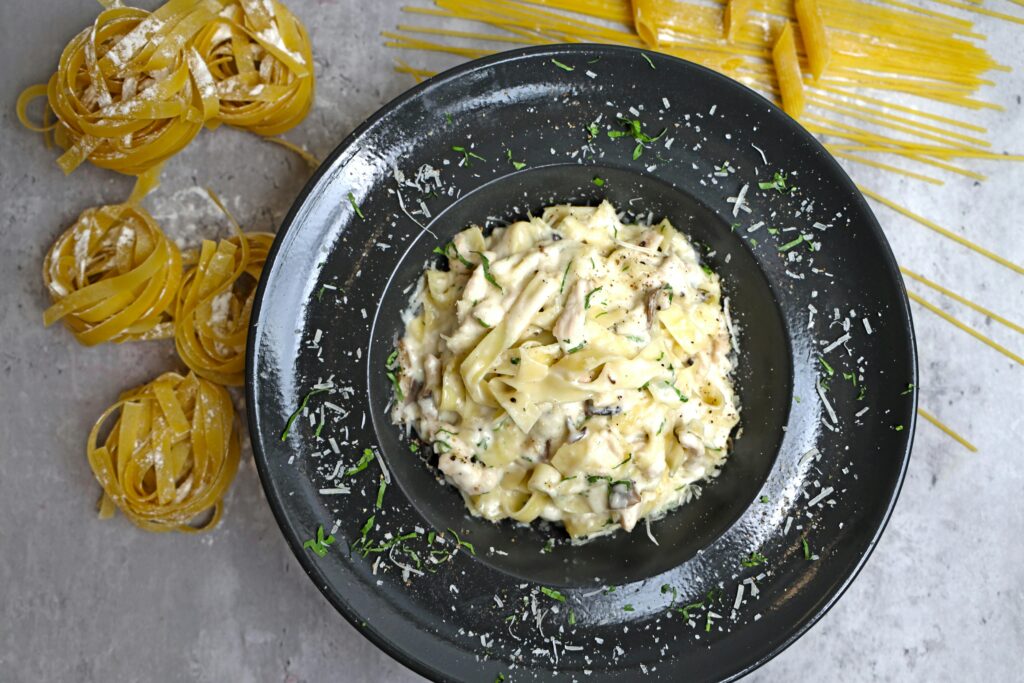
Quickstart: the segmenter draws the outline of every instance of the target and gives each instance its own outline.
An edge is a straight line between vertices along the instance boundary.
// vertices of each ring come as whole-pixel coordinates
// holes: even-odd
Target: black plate
[[[626,48],[576,45],[525,49],[469,63],[423,83],[386,106],[339,146],[300,196],[278,235],[259,288],[250,334],[247,379],[249,423],[260,477],[281,529],[306,571],[337,609],[379,646],[413,669],[437,680],[569,680],[568,676],[630,681],[645,669],[653,680],[728,679],[757,667],[797,638],[837,599],[864,563],[890,515],[908,462],[916,407],[916,356],[908,305],[892,254],[868,206],[839,166],[809,134],[766,100],[732,80],[685,61]],[[391,390],[384,363],[402,328],[400,312],[434,248],[471,223],[494,225],[559,202],[595,203],[606,198],[636,217],[664,217],[702,246],[705,262],[720,273],[743,349],[736,378],[742,405],[742,433],[720,478],[706,486],[700,499],[650,525],[658,546],[641,529],[579,546],[546,544],[559,530],[496,525],[468,517],[461,500],[389,421],[386,410]],[[375,545],[411,532],[402,549],[363,557],[350,548],[372,514]],[[635,140],[608,136],[619,116],[642,121],[645,132],[665,134],[636,154]],[[367,469],[343,478],[350,494],[321,493],[338,467],[351,468],[366,447],[378,455]],[[314,385],[331,377],[334,389],[314,395],[284,441],[281,429]],[[337,538],[322,558],[303,545],[321,524]],[[433,550],[440,563],[423,576],[404,571],[391,560],[422,571]],[[376,510],[383,461],[392,480]],[[787,174],[785,188],[762,187],[777,171]],[[455,547],[452,529],[472,545],[441,561]],[[730,203],[746,187],[747,212]],[[420,171],[426,165],[439,172],[439,186]]]

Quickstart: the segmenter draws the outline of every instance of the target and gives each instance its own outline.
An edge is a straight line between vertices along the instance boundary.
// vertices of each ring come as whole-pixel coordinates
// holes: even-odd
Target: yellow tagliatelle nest
[[[62,320],[82,344],[91,345],[106,342],[171,337],[171,316],[182,275],[182,263],[179,250],[164,234],[147,211],[133,204],[120,204],[87,209],[69,229],[58,238],[44,259],[43,278],[54,304],[43,313],[46,326]]]
[[[191,373],[186,378],[176,373],[165,373],[150,383],[127,392],[100,417],[90,433],[87,446],[88,460],[104,492],[100,508],[100,517],[110,517],[117,507],[135,524],[150,531],[204,531],[216,525],[221,515],[224,495],[237,470],[240,450],[238,429],[231,400],[226,390]],[[116,415],[116,420],[102,444],[99,440],[100,430]],[[211,517],[197,526],[192,525],[193,519],[212,508]]]
[[[239,386],[244,380],[245,351],[249,320],[257,283],[273,238],[269,233],[239,233],[218,243],[204,239],[194,265],[184,274],[175,312],[175,342],[180,357],[196,374],[223,385]]]
[[[103,167],[135,176],[151,169],[184,148],[204,125],[214,126],[222,121],[264,135],[276,135],[296,125],[310,109],[313,93],[313,70],[311,48],[305,29],[285,7],[274,0],[171,0],[153,12],[127,7],[112,7],[101,12],[92,26],[79,33],[64,49],[57,70],[46,86],[32,86],[18,98],[18,116],[22,123],[33,130],[53,131],[56,142],[66,150],[57,162],[67,174],[86,160]],[[35,125],[28,119],[27,107],[33,99],[44,95],[57,120],[54,124]]]
[[[205,61],[215,81],[220,105],[218,120],[230,125],[247,129],[262,135],[272,136],[285,132],[301,121],[308,112],[313,100],[314,86],[311,46],[305,28],[284,6],[275,1],[264,4],[244,1],[231,4],[195,38],[195,47]],[[280,37],[280,41],[270,38],[275,34]]]

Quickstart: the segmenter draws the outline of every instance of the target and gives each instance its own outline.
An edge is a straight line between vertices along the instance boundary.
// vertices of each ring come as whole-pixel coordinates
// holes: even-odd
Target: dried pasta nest
[[[178,249],[165,235],[148,212],[134,204],[120,204],[87,209],[70,228],[59,237],[46,255],[43,266],[43,279],[54,303],[44,312],[44,324],[49,325],[61,320],[82,344],[91,346],[102,342],[165,338],[172,336],[171,316],[182,275],[182,260]]]
[[[88,436],[87,454],[90,465],[104,492],[100,505],[100,517],[111,517],[117,508],[135,524],[150,531],[171,531],[196,532],[210,529],[218,523],[223,509],[223,497],[237,470],[240,452],[238,426],[229,394],[225,389],[192,373],[186,376],[171,372],[126,393],[101,415]],[[100,444],[100,432],[113,417],[116,421]],[[204,513],[210,516],[196,525],[195,519]]]
[[[243,383],[245,349],[249,320],[257,283],[273,238],[269,233],[239,233],[218,243],[204,239],[198,254],[189,256],[195,261],[183,276],[175,314],[175,340],[178,353],[187,366],[200,376],[223,385],[238,386]]]
[[[136,176],[150,170],[183,149],[205,125],[216,127],[221,121],[265,135],[276,135],[298,124],[309,110],[313,95],[313,67],[309,37],[299,21],[276,0],[170,0],[153,12],[115,5],[101,12],[93,24],[74,37],[62,53],[57,70],[46,85],[28,87],[18,99],[17,114],[23,124],[34,131],[53,132],[56,143],[66,150],[57,162],[67,174],[87,160],[101,167]],[[57,120],[51,124],[46,113],[41,126],[30,122],[26,109],[33,99],[44,96]]]
[[[195,46],[207,65],[215,82],[219,104],[219,121],[266,136],[277,135],[293,127],[305,117],[312,103],[314,91],[311,45],[305,28],[281,3],[234,2],[225,7],[218,17],[207,25],[195,39]]]

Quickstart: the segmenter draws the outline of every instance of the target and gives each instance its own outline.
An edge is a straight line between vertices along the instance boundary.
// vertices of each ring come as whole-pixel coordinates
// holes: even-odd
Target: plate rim
[[[845,594],[867,564],[889,523],[904,485],[916,434],[918,398],[919,359],[911,309],[904,282],[890,244],[870,205],[853,180],[819,140],[773,102],[743,83],[702,65],[679,57],[642,48],[594,43],[554,43],[504,51],[458,64],[416,84],[382,105],[354,129],[328,154],[297,195],[278,227],[255,292],[247,336],[245,356],[245,409],[252,453],[263,492],[274,516],[277,527],[306,575],[334,608],[362,635],[388,656],[416,673],[436,681],[452,681],[456,679],[408,653],[383,633],[367,624],[336,589],[317,580],[316,564],[303,550],[300,538],[285,531],[291,526],[282,500],[271,486],[266,454],[256,426],[259,422],[254,399],[255,385],[259,380],[255,365],[261,316],[268,280],[283,244],[297,217],[322,181],[370,128],[397,108],[432,88],[466,73],[537,55],[559,55],[590,51],[654,54],[663,59],[678,62],[682,68],[696,70],[730,88],[738,88],[783,116],[784,124],[805,139],[831,169],[842,190],[846,191],[858,211],[868,219],[865,226],[880,241],[882,265],[896,281],[898,297],[890,303],[898,308],[895,318],[905,328],[913,389],[905,423],[907,430],[906,447],[900,455],[900,468],[880,521],[854,567],[837,586],[822,596],[822,601],[783,638],[765,653],[748,660],[722,680],[735,681],[761,667],[786,650],[821,620]]]

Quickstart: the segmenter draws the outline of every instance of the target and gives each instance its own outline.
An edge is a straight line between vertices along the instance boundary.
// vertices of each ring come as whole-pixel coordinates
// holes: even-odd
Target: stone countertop
[[[48,78],[67,39],[91,21],[99,7],[90,0],[34,0],[0,5],[2,186],[0,335],[0,680],[7,681],[405,681],[423,680],[383,654],[344,621],[303,574],[272,519],[248,449],[227,500],[225,520],[214,532],[201,536],[142,533],[121,516],[103,523],[95,518],[97,488],[84,455],[85,438],[95,418],[124,390],[178,365],[171,342],[80,347],[62,327],[43,329],[40,314],[48,302],[38,271],[51,241],[86,207],[124,200],[132,181],[86,165],[66,179],[39,138],[19,127],[12,107],[20,89]],[[921,365],[921,404],[976,441],[981,451],[972,455],[927,423],[920,422],[909,473],[892,521],[865,569],[836,607],[794,645],[749,678],[753,681],[871,680],[896,681],[1019,681],[1024,627],[1024,504],[1024,468],[1020,467],[1024,369],[914,305]],[[296,155],[244,133],[224,128],[201,137],[167,165],[161,188],[145,202],[170,234],[193,239],[222,231],[224,222],[197,188],[213,186],[248,230],[274,230],[309,174]],[[306,121],[287,136],[322,157],[364,118],[410,85],[409,77],[392,71],[397,52],[383,48],[377,34],[400,23],[399,1],[358,4],[339,0],[288,0],[313,33],[318,78],[316,106]],[[859,166],[854,178],[1015,261],[1024,264],[1020,224],[1024,164],[980,161],[970,166],[991,176],[983,185],[950,174],[944,187],[931,187]],[[883,208],[877,212],[900,261],[1015,320],[1024,321],[1024,279]],[[1024,153],[1023,74],[995,74],[1000,87],[984,95],[1006,106],[1006,112],[982,111],[971,118],[991,128],[994,149]],[[1017,26],[981,17],[976,21],[991,51],[1006,65],[1024,67],[1024,45]],[[1024,340],[961,307],[947,309],[1020,353]]]

